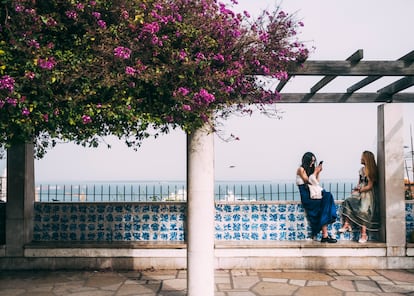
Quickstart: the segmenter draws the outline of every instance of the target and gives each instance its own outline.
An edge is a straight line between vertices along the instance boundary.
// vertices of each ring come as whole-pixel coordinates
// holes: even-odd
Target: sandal
[[[366,243],[368,240],[368,236],[366,233],[365,235],[361,235],[358,241],[358,243]]]

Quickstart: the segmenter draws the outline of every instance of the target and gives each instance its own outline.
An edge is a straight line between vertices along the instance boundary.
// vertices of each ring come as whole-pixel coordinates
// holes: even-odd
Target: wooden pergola
[[[288,79],[279,83],[276,88],[282,95],[282,103],[365,103],[398,102],[403,103],[414,102],[414,92],[401,92],[414,85],[414,50],[395,61],[363,61],[363,50],[359,49],[344,61],[306,61],[301,65],[292,65],[288,71],[289,77]],[[296,76],[323,76],[323,78],[311,87],[308,93],[284,93],[283,88],[290,79]],[[326,86],[336,78],[342,76],[360,76],[364,78],[348,87],[345,92],[335,93],[321,93],[320,90]],[[400,79],[379,89],[375,92],[358,92],[358,91],[383,77],[401,77]]]
[[[278,84],[276,88],[282,95],[281,103],[378,103],[378,120],[377,159],[379,171],[380,202],[382,227],[380,235],[381,243],[379,249],[384,255],[377,259],[376,268],[412,268],[414,264],[414,245],[407,245],[405,234],[405,209],[403,175],[403,123],[400,105],[392,103],[414,103],[414,92],[402,92],[414,85],[414,50],[395,61],[362,61],[364,51],[358,50],[344,61],[306,61],[300,65],[293,65],[288,71],[289,79]],[[214,230],[214,187],[214,137],[207,125],[188,136],[187,151],[187,227],[187,279],[188,295],[214,295],[214,265],[215,261]],[[13,198],[8,199],[7,212],[6,246],[0,250],[3,254],[0,258],[0,267],[13,265],[43,268],[59,259],[54,257],[40,258],[26,257],[24,247],[32,241],[33,223],[33,206],[35,194],[33,144],[17,146],[8,156],[8,164],[7,195]],[[308,93],[284,93],[283,88],[290,79],[296,76],[322,76],[323,78],[312,87]],[[335,79],[344,76],[355,76],[364,77],[359,81],[349,86],[344,93],[323,93],[319,91]],[[329,265],[338,262],[347,268],[356,262],[347,263],[345,259],[341,261],[327,253],[321,252],[320,258],[304,257],[300,260],[288,261],[312,265],[319,261]],[[364,87],[383,77],[403,77],[373,92],[358,92]],[[88,263],[87,258],[82,257],[76,262],[81,266]],[[294,251],[301,252],[303,247],[299,241],[296,246],[292,246]],[[105,258],[105,262],[110,259],[116,262],[117,258]]]

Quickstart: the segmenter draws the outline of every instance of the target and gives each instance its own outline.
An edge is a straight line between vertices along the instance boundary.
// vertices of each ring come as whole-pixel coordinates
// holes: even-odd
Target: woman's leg
[[[338,231],[341,232],[352,231],[352,229],[349,218],[345,216],[343,216],[343,223],[341,229]]]
[[[325,225],[323,225],[321,229],[322,231],[322,236],[321,243],[336,243],[337,241],[336,239],[331,237],[328,232],[328,227],[325,223]]]
[[[361,226],[361,232],[360,239],[357,241],[360,243],[366,243],[368,241],[368,237],[366,231],[366,229],[367,231],[366,226]]]
[[[361,226],[361,237],[363,240],[367,240],[367,231],[366,233],[367,229],[366,226]]]
[[[322,237],[324,238],[328,237],[328,228],[326,224],[322,226]]]

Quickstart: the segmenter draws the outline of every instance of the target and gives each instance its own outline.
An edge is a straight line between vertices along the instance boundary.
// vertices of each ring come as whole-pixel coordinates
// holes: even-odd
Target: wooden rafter
[[[310,93],[315,93],[325,86],[330,82],[336,78],[338,76],[326,76],[323,78],[311,88]],[[363,59],[363,51],[361,50],[357,50],[356,52],[346,59],[346,61],[348,61],[352,63],[356,63]]]
[[[338,76],[370,76],[374,75],[389,76],[410,76],[414,75],[414,64],[407,65],[407,63],[403,61],[362,61],[356,64],[348,61],[306,61],[300,66],[295,66],[288,70],[289,75],[316,76],[327,76],[331,75]]]
[[[397,93],[392,96],[392,98],[386,96],[382,98],[381,94],[374,92],[369,92],[367,93],[354,93],[350,94],[346,93],[318,93],[314,94],[306,93],[284,93],[281,95],[281,99],[280,103],[301,103],[305,102],[314,103],[363,103],[386,102],[414,103],[414,93]],[[312,95],[311,99],[308,98]]]
[[[400,92],[414,85],[414,50],[395,61],[362,61],[363,55],[363,50],[358,50],[344,61],[306,61],[301,65],[292,65],[288,71],[288,79],[280,82],[275,89],[281,93],[282,103],[302,103],[306,102],[325,103],[336,103],[345,102],[349,103],[368,102],[414,102],[414,93],[410,92]],[[309,93],[283,93],[282,90],[288,81],[295,76],[325,76],[311,88]],[[337,77],[365,76],[365,78],[347,88],[346,93],[318,93],[318,91],[324,87]],[[362,88],[383,77],[397,77],[402,75],[404,77],[390,84],[383,87],[376,92],[355,92]]]
[[[369,76],[367,77],[353,85],[347,89],[347,93],[351,93],[356,91],[379,79],[383,76]],[[411,51],[411,52],[398,59],[398,60],[411,63],[410,62],[414,61],[414,51]]]

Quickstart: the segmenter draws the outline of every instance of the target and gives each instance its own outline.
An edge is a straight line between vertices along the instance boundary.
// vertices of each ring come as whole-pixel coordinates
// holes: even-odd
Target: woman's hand
[[[319,174],[322,170],[322,166],[320,165],[319,165],[315,167],[314,173],[317,178],[319,178]]]

